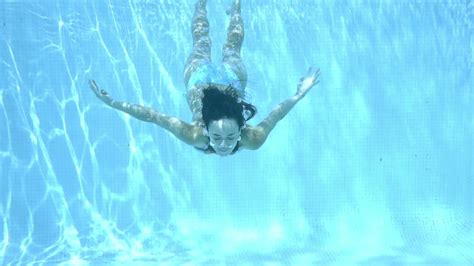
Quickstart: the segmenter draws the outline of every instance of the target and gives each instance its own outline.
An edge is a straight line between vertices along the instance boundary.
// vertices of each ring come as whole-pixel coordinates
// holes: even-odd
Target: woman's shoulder
[[[259,148],[264,138],[264,136],[263,132],[260,127],[256,127],[248,125],[246,125],[246,127],[242,130],[241,137],[241,147],[246,149],[255,150]]]
[[[203,125],[198,121],[195,121],[190,124],[193,126],[193,133],[195,141],[193,145],[195,147],[199,149],[207,149],[209,144],[209,138],[205,135],[204,131],[205,129]]]

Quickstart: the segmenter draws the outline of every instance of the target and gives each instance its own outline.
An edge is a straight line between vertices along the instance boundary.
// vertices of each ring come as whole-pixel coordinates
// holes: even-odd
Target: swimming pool
[[[218,264],[293,265],[406,265],[473,264],[474,232],[474,167],[473,116],[474,5],[467,1],[341,1],[243,0],[241,9],[246,31],[241,55],[248,69],[247,94],[259,112],[248,124],[257,125],[278,104],[295,93],[298,81],[311,65],[321,68],[320,83],[308,93],[276,127],[263,146],[255,151],[244,150],[232,156],[204,155],[157,126],[137,120],[104,105],[89,91],[88,80],[93,79],[118,100],[142,104],[189,122],[192,116],[187,105],[183,80],[183,68],[192,46],[190,26],[194,2],[177,0],[152,3],[147,1],[109,2],[86,1],[34,3],[0,2],[0,265],[49,264],[78,265],[116,264],[151,265],[213,265]],[[226,9],[231,1],[211,0],[207,4],[214,62],[219,62],[227,25]]]

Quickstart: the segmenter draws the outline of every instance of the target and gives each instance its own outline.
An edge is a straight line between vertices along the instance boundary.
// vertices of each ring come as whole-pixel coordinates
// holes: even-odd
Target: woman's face
[[[211,121],[208,126],[208,132],[210,140],[210,144],[214,149],[218,155],[223,156],[227,156],[232,152],[240,138],[241,131],[235,119],[223,118],[223,119]]]

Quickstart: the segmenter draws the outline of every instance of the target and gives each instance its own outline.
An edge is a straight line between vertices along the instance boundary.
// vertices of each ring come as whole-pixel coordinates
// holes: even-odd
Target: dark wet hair
[[[247,121],[254,117],[257,112],[257,108],[253,105],[248,103],[243,100],[244,96],[242,92],[229,85],[224,91],[220,91],[216,86],[210,85],[208,88],[203,90],[204,95],[202,101],[202,117],[207,128],[211,121],[223,119],[221,118],[235,119],[240,129],[244,124],[244,120]]]

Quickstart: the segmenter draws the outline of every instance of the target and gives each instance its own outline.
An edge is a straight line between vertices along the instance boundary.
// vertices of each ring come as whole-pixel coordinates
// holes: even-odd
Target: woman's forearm
[[[132,104],[115,100],[104,90],[99,88],[94,80],[89,80],[90,88],[99,99],[112,108],[122,111],[142,121],[154,123],[163,128],[169,131],[181,140],[193,146],[196,139],[196,135],[201,129],[182,121],[179,119],[159,112],[149,107],[145,107],[137,104]]]
[[[194,145],[197,135],[197,131],[196,127],[181,120],[175,117],[170,116],[159,112],[149,107],[145,107],[137,104],[132,104],[125,102],[116,101],[112,101],[110,106],[121,111],[125,112],[142,121],[154,123],[163,128],[167,130],[177,137],[177,138],[190,145]]]
[[[274,128],[278,121],[279,121],[284,118],[287,114],[295,105],[301,98],[301,96],[295,95],[294,95],[281,103],[274,108],[271,112],[258,126],[262,126],[265,131],[266,135],[268,135],[273,128]]]
[[[113,100],[110,105],[112,107],[116,109],[124,112],[140,120],[148,122],[155,122],[155,119],[156,111],[149,107],[145,107],[137,104],[132,104],[130,103],[117,101]]]

